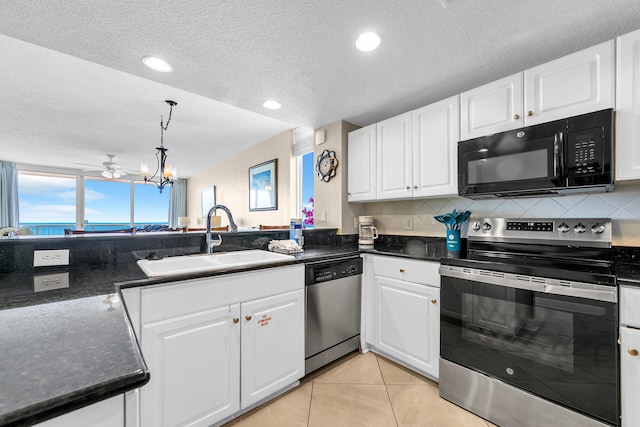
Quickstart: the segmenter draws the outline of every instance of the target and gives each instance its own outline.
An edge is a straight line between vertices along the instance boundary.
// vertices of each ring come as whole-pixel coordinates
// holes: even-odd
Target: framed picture
[[[259,164],[249,168],[249,211],[277,210],[277,158],[264,163]]]
[[[215,186],[214,186],[203,189],[201,192],[202,217],[206,217],[209,211],[216,203],[216,197]]]

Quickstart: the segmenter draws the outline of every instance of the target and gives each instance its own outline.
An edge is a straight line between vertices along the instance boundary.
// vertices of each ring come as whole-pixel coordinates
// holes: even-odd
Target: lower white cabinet
[[[241,320],[242,324],[241,339],[241,409],[245,409],[301,378],[304,374],[304,289],[292,292],[260,299],[241,304]]]
[[[620,286],[620,370],[621,392],[621,418],[623,427],[640,427],[640,407],[637,400],[638,388],[640,381],[640,317],[637,308],[640,304],[640,287],[633,286]]]
[[[141,414],[143,426],[208,426],[239,411],[240,341],[240,325],[233,322],[241,316],[239,304],[223,307],[142,326],[141,340],[142,351],[151,373],[151,381],[141,391]]]
[[[304,375],[304,266],[298,265],[177,282],[143,289],[140,293],[140,341],[143,354],[151,374],[149,383],[140,389],[140,425],[144,427],[194,426],[210,426],[260,402],[293,384]]]
[[[124,396],[121,394],[76,410],[35,425],[41,427],[84,427],[88,426],[97,427],[123,427],[125,422],[124,403]]]
[[[440,323],[439,317],[440,301],[439,276],[438,271],[439,263],[375,255],[366,257],[365,278],[365,340],[372,350],[428,376],[434,379],[438,378]]]

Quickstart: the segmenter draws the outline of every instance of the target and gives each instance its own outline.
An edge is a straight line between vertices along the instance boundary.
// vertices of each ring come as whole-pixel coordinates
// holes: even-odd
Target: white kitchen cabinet
[[[640,30],[617,37],[616,96],[616,135],[615,166],[616,180],[640,179]]]
[[[142,351],[151,373],[151,380],[141,391],[141,414],[143,426],[208,426],[239,411],[240,341],[240,326],[237,322],[240,315],[239,303],[198,313],[144,325],[141,332]]]
[[[637,403],[637,391],[640,384],[640,314],[637,309],[640,304],[640,287],[634,286],[619,286],[620,298],[620,363],[621,411],[622,427],[640,427],[640,407]]]
[[[149,383],[140,389],[140,426],[208,426],[222,421],[292,385],[304,375],[304,266],[296,265],[171,283],[143,288],[140,296],[141,348],[151,375]]]
[[[470,90],[460,94],[460,139],[465,140],[522,127],[524,122],[522,115],[523,101],[523,75],[521,72]]]
[[[440,307],[440,296],[438,267],[440,263],[383,256],[372,256],[366,260],[364,284],[365,288],[363,306],[365,314],[364,328],[366,345],[373,351],[400,363],[434,379],[438,378]]]
[[[408,112],[378,123],[376,128],[377,136],[377,200],[398,199],[405,199],[412,196],[412,180],[413,176],[412,167],[412,145],[413,141],[412,134],[412,113]]]
[[[49,420],[36,424],[37,427],[84,427],[88,426],[97,427],[124,427],[125,418],[124,407],[124,399],[123,395],[118,395],[108,399],[92,404]]]
[[[614,90],[615,84],[614,61],[614,41],[608,41],[513,75],[468,91],[461,94],[461,141],[504,131],[551,121],[614,107]]]
[[[241,408],[244,409],[267,397],[304,376],[305,367],[304,362],[304,289],[243,303],[241,309],[242,332],[241,337]]]
[[[457,196],[457,143],[459,139],[459,95],[455,96],[413,111],[412,115],[413,131],[413,197]]]
[[[524,71],[524,83],[525,93],[524,98],[525,126],[533,125],[614,107],[615,83],[614,61],[615,53],[614,40],[606,42]]]
[[[621,405],[622,427],[636,427],[640,426],[640,407],[637,403],[636,398],[640,384],[640,357],[637,352],[640,352],[640,330],[629,327],[622,327],[620,333],[621,348],[620,352],[621,374]]]
[[[348,201],[351,202],[376,200],[376,123],[357,130],[353,131],[348,134],[347,160],[348,182]]]

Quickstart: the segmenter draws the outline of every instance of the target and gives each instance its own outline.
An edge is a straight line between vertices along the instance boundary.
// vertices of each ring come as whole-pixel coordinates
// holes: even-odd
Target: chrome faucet
[[[218,241],[212,241],[211,224],[211,216],[215,213],[217,209],[223,210],[227,215],[229,223],[229,232],[237,232],[237,226],[229,209],[225,205],[221,205],[217,204],[212,207],[209,211],[207,215],[206,228],[206,253],[211,254],[214,246],[219,246],[222,242],[222,238],[218,235]]]

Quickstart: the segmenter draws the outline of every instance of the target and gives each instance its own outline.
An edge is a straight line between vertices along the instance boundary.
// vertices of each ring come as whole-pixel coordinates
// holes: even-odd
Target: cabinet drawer
[[[640,287],[628,286],[620,286],[620,322],[621,326],[625,326],[640,327]]]
[[[375,276],[382,276],[410,282],[440,287],[440,280],[438,271],[439,267],[439,263],[430,261],[421,261],[396,257],[378,256],[373,257],[373,268]]]
[[[171,283],[142,290],[141,303],[141,324],[146,324],[204,311],[222,306],[265,297],[304,288],[304,265],[293,266],[268,269],[262,269],[253,271]]]

